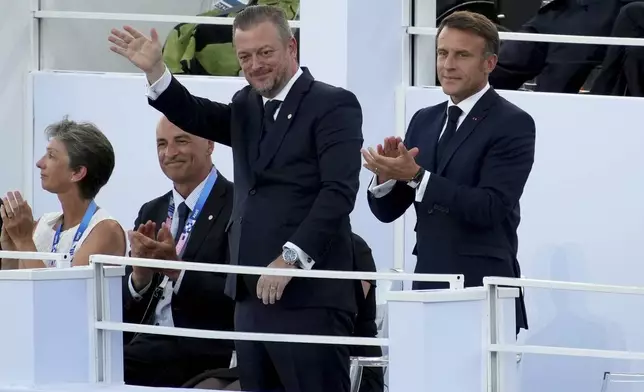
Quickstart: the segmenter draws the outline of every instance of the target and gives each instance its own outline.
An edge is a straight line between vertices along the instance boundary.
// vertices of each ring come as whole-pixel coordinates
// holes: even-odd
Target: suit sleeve
[[[375,217],[382,222],[389,223],[394,221],[403,215],[408,208],[413,204],[415,197],[415,190],[403,182],[396,181],[391,190],[382,196],[377,197],[369,189],[367,192],[367,199],[370,208]],[[424,123],[419,118],[424,109],[419,109],[413,116],[409,124],[404,143],[409,149],[413,143],[410,139],[418,125]]]
[[[133,297],[129,288],[129,281],[132,270],[132,266],[127,266],[125,272],[126,272],[122,282],[123,316],[124,323],[140,323],[144,315],[154,290],[147,290],[142,299],[137,301]],[[141,223],[145,205],[142,206],[134,223],[135,230]]]
[[[345,90],[341,90],[328,98],[328,102],[333,103],[321,118],[315,130],[316,145],[320,172],[321,189],[309,213],[289,240],[309,255],[318,265],[323,258],[330,243],[342,221],[348,218],[353,209],[359,188],[359,176],[362,165],[360,151],[363,143],[362,128],[362,112],[360,104],[354,94]]]
[[[494,141],[482,163],[480,179],[476,187],[463,186],[455,183],[444,177],[432,173],[428,183],[422,203],[426,204],[427,208],[439,206],[440,210],[466,223],[481,227],[492,227],[504,220],[516,206],[522,194],[534,162],[535,140],[535,125],[533,120],[527,113],[520,113],[504,121],[507,130]]]
[[[546,65],[546,60],[548,53],[548,43],[521,41],[504,41],[500,49],[498,64],[490,75],[489,82],[496,89],[500,89],[517,90],[526,82],[532,79],[541,73]],[[534,22],[534,18],[521,28],[520,32],[527,33],[540,33],[530,24]]]
[[[169,86],[154,100],[148,98],[149,104],[162,113],[176,126],[189,133],[227,146],[231,146],[231,119],[232,113],[230,105],[214,102],[204,98],[194,96],[179,82],[172,75]]]

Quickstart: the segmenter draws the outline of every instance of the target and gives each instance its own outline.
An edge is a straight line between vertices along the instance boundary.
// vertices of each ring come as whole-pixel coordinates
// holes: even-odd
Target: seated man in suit
[[[188,134],[171,123],[164,116],[157,126],[157,147],[160,166],[174,186],[170,192],[143,205],[135,222],[135,231],[129,231],[132,257],[215,263],[228,263],[228,243],[225,227],[231,215],[233,198],[233,185],[214,168],[211,157],[214,146],[213,142]],[[124,321],[131,323],[144,323],[165,326],[219,330],[233,330],[234,302],[224,294],[225,274],[167,270],[160,271],[134,266],[124,281]],[[165,387],[177,387],[207,369],[229,367],[233,349],[233,342],[154,335],[138,334],[132,337],[126,336],[124,351],[126,384]]]

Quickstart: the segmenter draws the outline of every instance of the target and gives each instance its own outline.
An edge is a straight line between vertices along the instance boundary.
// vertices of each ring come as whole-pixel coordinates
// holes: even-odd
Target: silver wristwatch
[[[284,246],[283,250],[282,257],[287,264],[291,265],[295,265],[297,264],[299,260],[299,256],[297,252],[293,249]]]

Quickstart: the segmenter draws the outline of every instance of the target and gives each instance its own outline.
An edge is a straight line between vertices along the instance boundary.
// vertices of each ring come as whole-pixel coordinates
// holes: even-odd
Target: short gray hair
[[[237,29],[244,31],[254,27],[263,22],[270,22],[276,27],[281,38],[285,43],[293,37],[293,33],[291,29],[285,12],[279,7],[268,5],[252,5],[245,8],[235,16],[233,23],[233,37]]]
[[[45,133],[48,139],[56,139],[65,145],[69,159],[69,167],[73,170],[78,170],[82,167],[86,168],[86,175],[78,184],[81,196],[86,199],[93,199],[110,178],[115,166],[115,156],[113,148],[109,140],[94,124],[87,122],[75,122],[65,117],[62,121],[52,124],[46,128]]]

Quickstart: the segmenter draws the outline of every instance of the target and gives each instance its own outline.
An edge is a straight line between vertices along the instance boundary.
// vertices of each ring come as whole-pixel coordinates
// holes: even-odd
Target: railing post
[[[107,352],[106,335],[107,331],[96,327],[96,322],[105,321],[104,284],[105,273],[104,272],[104,267],[100,262],[92,262],[94,273],[93,286],[94,302],[94,319],[90,327],[90,336],[94,336],[94,354],[93,358],[95,372],[94,383],[105,382],[107,377],[106,373],[107,364],[106,358]],[[96,256],[92,256],[94,259]]]
[[[497,286],[494,284],[485,283],[487,290],[486,296],[487,308],[487,323],[486,330],[487,344],[485,345],[487,350],[487,392],[500,392],[500,368],[499,353],[493,350],[492,349],[492,345],[498,344],[498,322],[497,318],[498,310],[498,306],[497,302],[498,294]]]

